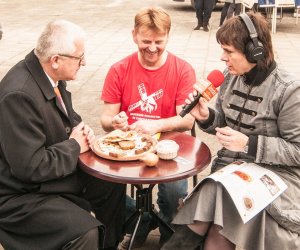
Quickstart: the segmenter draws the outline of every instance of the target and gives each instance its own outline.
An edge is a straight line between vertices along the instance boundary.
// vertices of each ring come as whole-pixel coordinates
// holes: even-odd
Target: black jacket
[[[97,220],[90,216],[88,202],[79,197],[82,187],[78,179],[77,163],[80,150],[79,144],[73,139],[69,139],[70,132],[81,120],[80,116],[73,110],[71,99],[71,93],[66,90],[66,82],[60,81],[59,88],[68,112],[68,117],[64,112],[57,99],[52,86],[33,51],[11,69],[0,83],[0,242],[8,249],[59,249],[65,243],[77,237],[88,230],[100,224]],[[30,236],[40,234],[39,240],[31,240]],[[18,234],[19,230],[28,233],[28,237]]]

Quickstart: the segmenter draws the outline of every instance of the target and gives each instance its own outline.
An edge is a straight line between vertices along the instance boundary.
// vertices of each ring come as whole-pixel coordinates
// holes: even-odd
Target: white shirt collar
[[[45,73],[51,84],[53,88],[58,86],[58,82],[55,83],[49,75],[45,72]]]

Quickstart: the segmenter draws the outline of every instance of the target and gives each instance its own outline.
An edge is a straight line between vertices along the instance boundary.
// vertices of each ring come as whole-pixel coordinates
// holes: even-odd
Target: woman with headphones
[[[220,89],[214,109],[208,107],[207,103],[201,98],[191,113],[195,118],[200,129],[208,133],[215,134],[222,146],[212,165],[212,172],[219,170],[231,163],[237,161],[242,161],[254,163],[275,173],[285,182],[288,187],[281,195],[249,221],[244,224],[229,194],[221,184],[210,179],[203,181],[187,200],[179,211],[173,222],[176,230],[170,240],[163,246],[163,250],[175,249],[179,250],[200,249],[233,250],[237,247],[248,250],[293,250],[300,249],[300,136],[300,116],[298,112],[300,105],[300,80],[281,69],[275,61],[271,36],[267,22],[261,14],[248,13],[233,17],[224,23],[217,32],[216,37],[223,51],[221,58],[226,64],[225,79]],[[194,93],[190,93],[187,103],[193,100]],[[199,87],[195,85],[195,90],[200,91]]]

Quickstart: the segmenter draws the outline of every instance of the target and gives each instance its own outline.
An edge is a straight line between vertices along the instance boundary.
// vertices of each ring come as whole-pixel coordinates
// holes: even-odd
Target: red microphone
[[[211,100],[217,93],[218,92],[216,88],[220,86],[224,81],[224,76],[221,71],[217,70],[212,70],[207,77],[207,82],[206,80],[202,80],[200,84],[201,89],[195,97],[194,95],[194,100],[189,104],[185,105],[179,115],[183,117],[193,109],[199,101],[200,97],[204,97],[207,101]]]

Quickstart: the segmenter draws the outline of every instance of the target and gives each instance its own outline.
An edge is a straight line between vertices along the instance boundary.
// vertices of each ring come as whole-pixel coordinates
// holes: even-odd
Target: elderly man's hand
[[[95,140],[95,137],[94,132],[88,125],[84,125],[83,130],[84,135],[86,135],[86,138],[88,142],[90,148],[92,146]]]
[[[85,131],[84,129],[86,125],[82,122],[75,127],[74,127],[70,136],[70,138],[72,138],[76,140],[80,146],[80,153],[83,153],[89,150],[89,140],[87,139],[87,135],[84,133],[90,134],[90,133],[86,127]],[[90,137],[92,136],[90,135],[89,135]]]

